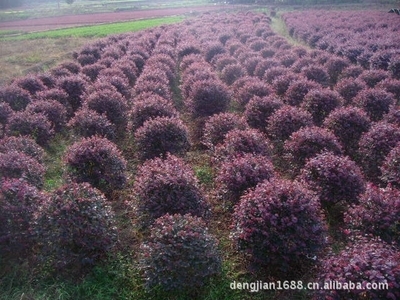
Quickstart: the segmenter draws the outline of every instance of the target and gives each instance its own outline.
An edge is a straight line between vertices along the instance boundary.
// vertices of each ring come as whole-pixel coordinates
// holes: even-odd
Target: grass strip
[[[21,40],[42,39],[51,38],[56,39],[60,38],[73,37],[77,38],[81,37],[85,38],[102,37],[113,34],[117,34],[131,32],[142,30],[147,28],[159,26],[159,25],[175,23],[182,21],[185,18],[181,16],[173,16],[169,17],[132,21],[88,26],[86,26],[53,30],[41,32],[27,33],[12,37],[8,36],[0,35],[0,40],[6,41],[15,40]]]

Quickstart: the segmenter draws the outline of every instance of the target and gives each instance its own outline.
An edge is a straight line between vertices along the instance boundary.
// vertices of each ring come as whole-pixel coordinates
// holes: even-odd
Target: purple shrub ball
[[[385,158],[382,165],[380,169],[382,174],[381,179],[384,183],[393,185],[394,187],[399,188],[400,188],[400,143],[398,143],[396,147],[393,148]]]
[[[289,105],[295,106],[299,106],[302,102],[303,101],[306,94],[312,90],[321,88],[321,85],[313,81],[304,78],[300,78],[300,79],[293,81],[288,87],[284,96],[284,102]]]
[[[265,133],[267,132],[266,127],[268,118],[278,109],[282,107],[283,103],[278,97],[271,95],[272,96],[260,97],[256,96],[251,99],[247,104],[245,108],[244,116],[248,125],[253,128],[257,129]]]
[[[242,155],[249,153],[256,155],[260,155],[265,156],[269,158],[271,156],[272,148],[271,143],[263,133],[255,129],[234,129],[230,131],[225,135],[224,142],[216,147],[214,153],[214,159],[216,163],[221,162],[232,159],[233,156]]]
[[[37,92],[46,90],[47,88],[43,83],[37,76],[32,75],[28,75],[25,77],[19,78],[13,81],[13,84],[25,90],[31,95],[35,95]]]
[[[128,112],[128,105],[127,101],[117,90],[113,88],[114,89],[104,89],[100,91],[92,93],[84,100],[84,107],[95,111],[100,114],[105,114],[111,123],[115,125],[118,130],[123,131],[126,127],[128,120],[127,116]]]
[[[222,44],[218,43],[211,43],[210,45],[206,46],[205,55],[205,59],[207,62],[211,62],[211,61],[216,55],[225,53],[226,51]]]
[[[313,126],[303,128],[293,133],[288,140],[284,143],[284,155],[290,166],[290,172],[293,174],[297,174],[304,166],[308,159],[310,159],[323,152],[328,151],[337,155],[342,154],[342,146],[333,133],[320,127]]]
[[[316,66],[310,66],[303,68],[301,73],[305,76],[308,80],[313,81],[323,86],[323,87],[327,87],[328,86],[331,79],[330,78],[325,68]]]
[[[278,144],[283,144],[285,140],[289,138],[292,133],[304,127],[315,125],[313,123],[312,115],[306,111],[289,105],[285,105],[278,109],[271,115],[267,121],[267,133],[270,138],[274,142]]]
[[[357,95],[359,92],[367,88],[366,84],[363,81],[351,78],[344,78],[339,81],[335,87],[335,90],[342,96],[344,100],[344,104],[351,104],[353,100]]]
[[[168,154],[164,159],[158,158],[148,160],[139,167],[132,192],[135,198],[135,212],[141,225],[145,227],[149,225],[156,219],[167,213],[174,214],[176,213],[183,214],[189,213],[195,216],[203,217],[207,217],[209,208],[194,172],[189,165],[184,162],[183,159]]]
[[[115,245],[118,239],[115,218],[111,207],[102,193],[87,183],[73,183],[67,184],[52,192],[49,201],[42,207],[38,211],[35,215],[33,227],[41,246],[39,260],[51,267],[51,270],[57,274],[65,274],[76,276],[84,270],[93,266],[98,262],[105,258]]]
[[[116,145],[105,138],[94,136],[95,137],[85,138],[76,142],[68,148],[64,158],[67,169],[67,173],[73,181],[80,183],[84,182],[88,182],[94,187],[105,193],[110,193],[114,190],[121,189],[125,187],[127,179],[126,170],[126,161],[119,150]]]
[[[189,110],[193,117],[197,118],[202,117],[207,117],[217,113],[225,112],[230,102],[230,94],[228,89],[225,85],[218,81],[214,80],[208,80],[206,81],[198,81],[194,82],[189,97],[186,102],[187,102],[188,111]]]
[[[53,128],[55,132],[61,132],[65,127],[67,119],[67,110],[62,104],[55,100],[40,100],[33,102],[27,106],[26,111],[33,113],[43,113],[51,123]]]
[[[389,73],[383,70],[365,70],[358,78],[362,80],[366,83],[368,87],[372,88],[374,87],[380,82],[388,78],[389,78]]]
[[[394,79],[388,78],[390,79],[386,79],[380,82],[376,85],[376,88],[384,90],[389,93],[392,93],[395,99],[395,104],[399,105],[400,103],[400,79]]]
[[[116,137],[116,126],[110,122],[105,114],[100,114],[93,110],[83,108],[77,111],[72,119],[67,123],[68,127],[72,129],[75,134],[82,137],[89,137],[97,135],[108,139],[112,142]]]
[[[335,134],[339,141],[342,145],[344,149],[346,154],[354,157],[358,148],[358,144],[362,134],[368,131],[371,125],[371,121],[365,111],[364,111],[359,108],[350,106],[348,107],[342,107],[335,110],[331,112],[325,120],[323,126],[328,129]]]
[[[335,109],[341,106],[343,102],[343,100],[339,94],[335,91],[328,89],[315,89],[310,91],[306,94],[302,103],[300,107],[311,114],[313,118],[314,123],[319,126],[323,123],[324,119]]]
[[[271,87],[263,81],[255,77],[244,77],[237,81],[234,86],[235,94],[236,101],[242,106],[244,106],[255,96],[263,97],[271,95],[273,91]]]
[[[35,187],[23,179],[6,179],[0,181],[0,209],[1,213],[0,222],[0,236],[1,254],[21,259],[22,257],[29,256],[31,248],[34,244],[34,235],[31,228],[33,216],[40,206],[44,204],[47,199],[46,195]]]
[[[0,102],[4,102],[9,104],[11,108],[15,111],[21,111],[25,109],[28,104],[32,101],[32,97],[29,93],[29,92],[15,85],[10,85],[0,89]]]
[[[219,275],[222,271],[222,256],[218,248],[218,242],[216,238],[209,233],[206,223],[201,218],[193,216],[189,214],[184,215],[178,214],[173,215],[167,214],[156,220],[150,229],[151,233],[149,239],[141,245],[141,268],[144,272],[146,279],[145,285],[147,289],[160,288],[165,291],[185,291],[189,293],[195,289],[204,286],[212,276]]]
[[[237,64],[231,64],[229,65],[228,65],[222,69],[220,77],[222,81],[228,85],[230,85],[234,84],[234,82],[240,78],[244,77],[248,73],[246,71],[241,65]]]
[[[216,178],[217,190],[220,196],[225,200],[231,201],[234,205],[237,203],[240,197],[247,189],[255,187],[259,183],[265,180],[268,180],[274,177],[274,168],[269,158],[262,155],[257,155],[250,153],[246,153],[242,155],[233,156],[231,160],[224,161],[218,169]]]
[[[393,242],[400,246],[400,226],[399,222],[400,206],[400,190],[397,189],[389,185],[387,188],[380,188],[372,184],[368,184],[366,190],[360,198],[360,203],[352,207],[345,213],[344,220],[349,226],[351,230],[360,230],[364,233],[371,234],[379,237],[387,243],[391,243]]]
[[[63,90],[60,88],[53,88],[37,93],[36,94],[36,100],[40,100],[51,101],[55,100],[56,101],[63,105],[67,111],[67,118],[71,117],[73,115],[73,111],[72,107],[69,102],[68,97],[69,97],[67,93]]]
[[[41,146],[46,146],[54,134],[51,123],[46,116],[42,113],[31,113],[27,111],[21,111],[13,114],[10,118],[6,128],[6,134],[13,136],[24,136],[26,135],[31,137]]]
[[[364,192],[365,188],[365,183],[361,170],[355,162],[344,156],[340,156],[329,152],[319,154],[309,160],[308,160],[297,179],[302,182],[309,188],[317,193],[323,207],[329,210],[334,204],[341,202],[345,204],[352,204],[358,202],[360,194]]]
[[[359,285],[361,289],[354,288],[348,289],[321,289],[315,292],[314,300],[323,299],[341,299],[345,300],[360,299],[398,299],[400,296],[399,286],[400,278],[400,270],[399,265],[400,257],[400,253],[397,249],[376,238],[358,237],[348,245],[338,253],[331,252],[328,256],[321,261],[317,275],[321,288],[327,282],[333,282],[340,283],[342,287],[351,282]],[[367,285],[373,283],[387,285],[388,289],[366,289]]]
[[[41,164],[44,162],[45,152],[33,139],[27,136],[21,136],[17,137],[13,136],[7,136],[0,140],[0,153],[5,153],[13,151],[18,151],[23,153],[37,160]]]
[[[393,95],[381,89],[375,88],[370,88],[372,89],[367,89],[360,91],[354,100],[354,104],[359,107],[365,110],[372,121],[379,121],[389,112],[390,108],[395,102]]]
[[[0,169],[1,179],[10,178],[21,179],[26,180],[26,182],[38,188],[42,188],[44,183],[45,167],[42,165],[35,159],[31,157],[20,151],[11,151],[4,153],[0,153]]]
[[[57,85],[62,89],[68,94],[68,102],[74,112],[75,111],[82,106],[82,98],[86,89],[87,82],[82,75],[71,75],[69,76],[65,76],[60,78],[58,81]]]
[[[150,93],[146,93],[139,95],[138,99],[136,99],[130,112],[130,129],[133,131],[137,130],[140,127],[148,120],[158,117],[178,117],[178,113],[171,102],[156,94]]]
[[[179,118],[173,117],[156,117],[158,118],[151,119],[147,121],[139,128],[134,132],[135,142],[138,150],[138,158],[142,161],[153,158],[163,156],[169,153],[176,155],[184,155],[189,150],[190,146],[187,128]]]
[[[268,273],[276,278],[294,278],[297,271],[306,265],[312,263],[311,258],[319,253],[325,245],[326,235],[326,227],[323,215],[318,200],[312,192],[299,183],[281,179],[276,179],[259,183],[254,189],[242,196],[239,203],[236,207],[233,215],[232,236],[234,242],[239,249],[249,255],[251,262],[255,265],[267,268]]]
[[[328,60],[325,65],[328,74],[330,78],[331,84],[335,84],[345,68],[346,68],[350,65],[349,61],[343,58],[337,57],[333,57],[329,59]]]
[[[243,129],[247,128],[245,121],[238,115],[234,113],[220,113],[212,116],[207,119],[205,123],[202,141],[205,146],[210,149],[214,149],[214,147],[224,142],[225,137],[228,132],[234,129]]]
[[[11,107],[8,103],[4,102],[0,102],[0,124],[2,125],[0,138],[2,136],[3,136],[6,124],[8,123],[8,119],[9,119],[13,112],[12,108]]]
[[[394,79],[396,79],[400,80],[400,54],[398,54],[392,56],[388,66],[388,69]]]
[[[379,182],[378,178],[382,175],[380,169],[386,157],[389,153],[400,141],[400,131],[398,127],[384,121],[374,123],[370,128],[369,131],[364,133],[361,137],[359,143],[358,155],[361,157],[361,164],[365,173],[370,180],[376,183]]]

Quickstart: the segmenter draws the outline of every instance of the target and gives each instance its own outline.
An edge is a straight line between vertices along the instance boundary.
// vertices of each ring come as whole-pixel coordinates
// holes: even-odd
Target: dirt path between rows
[[[169,16],[186,14],[189,13],[201,13],[209,11],[221,10],[228,7],[221,5],[212,5],[208,6],[202,6],[177,8],[157,9],[129,11],[119,12],[103,13],[89,14],[71,15],[52,17],[14,21],[0,22],[0,30],[14,30],[31,32],[48,30],[87,25],[93,25],[97,24],[136,20]]]

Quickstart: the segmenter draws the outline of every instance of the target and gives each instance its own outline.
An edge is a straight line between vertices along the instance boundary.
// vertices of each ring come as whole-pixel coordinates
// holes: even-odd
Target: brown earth
[[[153,9],[145,10],[139,10],[118,12],[104,13],[89,14],[71,15],[52,17],[14,21],[0,22],[0,30],[12,30],[33,32],[37,31],[41,31],[78,26],[117,22],[128,21],[177,15],[181,15],[191,13],[202,13],[210,11],[220,10],[226,8],[226,6],[220,5],[211,5],[207,6],[186,7],[178,8]]]

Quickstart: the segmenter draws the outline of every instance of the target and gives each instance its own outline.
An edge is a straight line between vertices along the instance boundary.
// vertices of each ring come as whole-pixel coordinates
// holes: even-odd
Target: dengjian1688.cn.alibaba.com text
[[[278,281],[271,282],[258,281],[248,282],[240,282],[234,281],[230,283],[230,288],[234,290],[246,290],[252,292],[256,292],[264,290],[388,290],[388,283],[382,282],[377,283],[373,282],[362,283],[350,282],[328,281],[323,283],[313,282],[304,283],[303,281]]]

